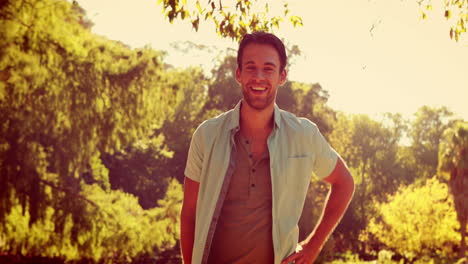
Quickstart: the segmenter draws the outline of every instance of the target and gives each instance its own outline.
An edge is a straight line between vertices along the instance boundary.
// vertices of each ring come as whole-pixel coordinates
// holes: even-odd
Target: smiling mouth
[[[250,88],[253,90],[256,91],[264,91],[267,89],[265,87],[261,87],[255,86]]]

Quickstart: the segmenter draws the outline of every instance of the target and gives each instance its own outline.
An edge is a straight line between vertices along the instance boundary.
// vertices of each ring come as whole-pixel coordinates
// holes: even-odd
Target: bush
[[[10,255],[36,257],[43,257],[51,259],[58,258],[68,262],[87,259],[91,263],[129,263],[145,256],[154,256],[175,246],[180,236],[178,227],[179,215],[182,198],[182,186],[174,179],[169,185],[165,198],[158,202],[159,206],[149,210],[143,210],[134,196],[120,191],[105,191],[97,185],[88,185],[84,187],[83,195],[87,197],[91,203],[85,209],[86,222],[75,222],[70,215],[63,219],[64,223],[62,224],[53,221],[54,208],[48,207],[44,219],[29,225],[30,216],[27,210],[23,211],[19,204],[13,207],[11,213],[7,215],[5,227],[0,230],[0,255]],[[89,225],[89,231],[76,234],[76,241],[73,240],[72,225]],[[56,227],[63,225],[63,232],[57,232]]]
[[[414,185],[400,188],[398,192],[394,195],[390,196],[388,202],[377,204],[377,214],[371,217],[369,227],[361,234],[361,238],[368,243],[380,243],[380,247],[388,248],[410,260],[416,259],[420,259],[424,256],[434,256],[450,258],[454,256],[456,247],[460,239],[460,235],[457,231],[459,227],[456,217],[456,213],[453,206],[453,201],[448,194],[448,186],[440,182],[435,177],[426,181],[424,185],[420,186]]]

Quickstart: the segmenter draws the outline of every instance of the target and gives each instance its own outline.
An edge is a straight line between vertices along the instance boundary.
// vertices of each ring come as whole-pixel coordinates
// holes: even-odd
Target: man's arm
[[[327,182],[331,184],[331,187],[327,201],[326,201],[322,215],[315,229],[305,240],[300,243],[302,250],[291,255],[282,261],[283,264],[289,263],[293,261],[297,263],[313,263],[320,252],[324,243],[343,216],[350,202],[354,192],[354,181],[348,169],[342,160],[338,158],[337,163],[331,174],[323,179]]]
[[[188,264],[192,263],[192,255],[194,243],[196,213],[198,193],[199,191],[199,183],[185,176],[184,185],[184,196],[181,213],[181,246],[183,259],[184,263]]]

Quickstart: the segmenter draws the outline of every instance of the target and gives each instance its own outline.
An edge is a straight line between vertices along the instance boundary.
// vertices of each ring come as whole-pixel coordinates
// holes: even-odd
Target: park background
[[[199,1],[123,1],[6,0],[0,3],[0,175],[0,262],[20,263],[180,263],[179,222],[184,168],[191,135],[199,123],[233,107],[242,96],[233,76],[238,36],[251,29],[269,29],[285,40],[289,53],[289,80],[279,91],[277,102],[284,109],[313,120],[331,144],[347,162],[355,178],[356,193],[348,211],[319,257],[319,263],[351,263],[374,261],[381,263],[457,263],[463,248],[460,224],[467,213],[468,83],[468,58],[466,32],[468,1],[383,1],[286,1]],[[320,214],[328,189],[327,185],[312,179],[300,224],[301,239],[311,231]]]

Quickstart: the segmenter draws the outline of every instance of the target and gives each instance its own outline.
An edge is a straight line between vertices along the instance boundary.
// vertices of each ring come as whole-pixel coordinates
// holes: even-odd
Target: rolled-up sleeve
[[[311,123],[313,127],[312,136],[312,143],[315,155],[314,156],[313,167],[313,171],[316,176],[320,179],[322,179],[330,175],[335,168],[338,157],[337,153],[329,144],[323,136],[315,124]]]
[[[203,159],[203,146],[204,142],[202,130],[202,123],[195,131],[192,137],[188,155],[186,167],[184,172],[185,176],[195,181],[200,182],[200,177],[202,169]]]

